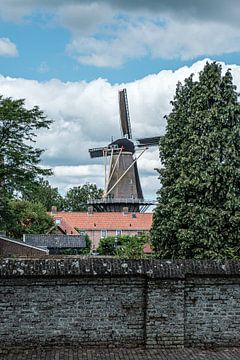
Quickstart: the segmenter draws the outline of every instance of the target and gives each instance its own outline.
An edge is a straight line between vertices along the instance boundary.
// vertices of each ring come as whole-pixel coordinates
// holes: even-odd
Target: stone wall
[[[0,347],[29,346],[71,345],[83,347],[140,347],[156,348],[239,346],[240,342],[240,262],[236,261],[217,262],[211,261],[196,262],[192,261],[159,261],[155,260],[135,261],[126,261],[107,258],[86,258],[72,257],[68,258],[27,259],[23,260],[3,259],[0,263]]]

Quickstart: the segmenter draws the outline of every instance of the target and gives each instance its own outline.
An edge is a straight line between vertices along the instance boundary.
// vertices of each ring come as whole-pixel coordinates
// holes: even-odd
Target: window
[[[101,230],[101,238],[103,238],[107,237],[107,230]]]
[[[87,233],[83,230],[81,230],[79,231],[80,235],[85,235]]]
[[[121,236],[122,234],[122,230],[116,230],[116,236]]]

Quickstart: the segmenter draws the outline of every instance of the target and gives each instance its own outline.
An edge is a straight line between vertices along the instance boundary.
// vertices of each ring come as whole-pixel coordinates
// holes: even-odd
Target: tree
[[[20,200],[11,200],[8,207],[9,213],[9,218],[6,227],[7,234],[17,239],[21,239],[23,234],[44,234],[54,227],[54,222],[52,217],[48,215],[45,208],[42,204],[37,202],[33,203],[28,201]]]
[[[179,83],[172,103],[173,109],[167,119],[167,128],[166,133],[160,141],[160,157],[163,167],[159,172],[162,186],[158,193],[158,202],[154,215],[151,234],[153,243],[161,258],[215,258],[228,257],[232,248],[234,253],[239,249],[240,231],[240,145],[239,141],[240,129],[240,106],[237,93],[229,70],[222,76],[221,66],[215,63],[207,63],[200,75],[198,81],[194,81],[192,76],[185,80],[184,84]]]
[[[24,100],[14,100],[10,98],[4,98],[0,95],[0,193],[1,197],[0,210],[0,218],[2,223],[5,223],[6,205],[6,199],[16,194],[20,194],[34,182],[38,176],[50,175],[51,171],[39,166],[40,158],[43,151],[35,146],[36,131],[45,128],[49,128],[51,121],[47,119],[41,110],[36,106],[29,110],[24,107]]]
[[[72,211],[87,211],[88,205],[87,206],[87,201],[91,199],[99,199],[102,197],[103,191],[102,189],[98,188],[95,184],[87,183],[86,184],[71,188],[67,193],[65,197],[65,210]]]
[[[149,235],[148,233],[145,233],[141,235],[135,235],[131,236],[125,235],[126,236],[107,237],[101,239],[97,251],[101,255],[106,255],[117,256],[121,258],[138,259],[146,257],[143,250],[144,245],[150,242]]]
[[[116,255],[121,258],[130,259],[140,259],[148,257],[148,255],[144,253],[144,245],[148,243],[149,243],[149,238],[148,234],[143,234],[141,235],[137,235],[129,237],[129,241],[128,241],[121,246],[117,247]]]
[[[58,210],[62,210],[64,205],[63,206],[64,200],[63,198],[59,193],[57,188],[52,188],[48,181],[43,179],[44,178],[40,178],[37,182],[33,183],[29,188],[24,191],[23,195],[23,199],[26,200],[34,202],[39,202],[45,207],[47,211],[51,211],[52,206],[56,206]]]
[[[97,251],[100,255],[116,255],[116,253],[117,247],[121,245],[122,241],[122,237],[116,237],[113,236],[109,237],[101,238],[100,241]]]

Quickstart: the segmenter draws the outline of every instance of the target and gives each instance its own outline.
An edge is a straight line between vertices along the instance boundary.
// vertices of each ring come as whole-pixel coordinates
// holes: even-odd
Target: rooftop
[[[152,223],[152,213],[135,213],[113,212],[95,212],[91,213],[85,212],[58,212],[53,215],[57,224],[62,226],[64,224],[68,225],[69,228],[82,230],[93,229],[100,230],[104,229],[111,230],[150,230]]]

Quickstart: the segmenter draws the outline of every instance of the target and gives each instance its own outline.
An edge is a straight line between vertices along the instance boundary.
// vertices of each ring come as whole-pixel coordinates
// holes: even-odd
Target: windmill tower
[[[119,106],[121,130],[122,137],[112,142],[105,147],[90,149],[89,148],[90,158],[105,157],[105,187],[102,199],[98,200],[91,200],[87,203],[92,205],[98,211],[123,211],[123,209],[127,207],[130,212],[144,212],[151,205],[155,203],[152,201],[144,201],[137,165],[137,161],[149,147],[158,145],[160,137],[159,136],[155,137],[139,139],[137,143],[133,143],[126,88],[122,90],[119,93]]]

